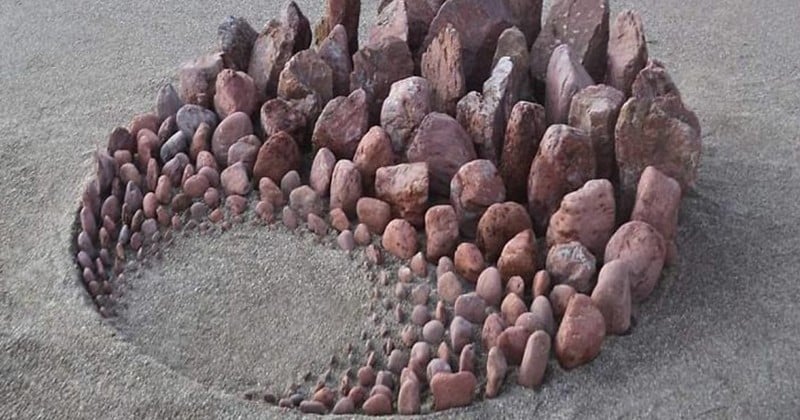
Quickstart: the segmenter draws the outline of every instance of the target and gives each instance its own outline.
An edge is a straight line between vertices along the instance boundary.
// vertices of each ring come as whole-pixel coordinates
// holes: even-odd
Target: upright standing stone
[[[508,0],[512,15],[515,19],[515,26],[519,28],[525,39],[526,50],[529,50],[534,41],[539,35],[541,28],[541,23],[543,4],[543,0]]]
[[[448,24],[437,33],[428,46],[421,59],[421,76],[430,81],[433,93],[432,109],[439,112],[455,116],[457,103],[466,92],[466,85],[460,36],[458,32],[453,26]]]
[[[405,155],[409,162],[427,162],[430,174],[431,193],[448,198],[450,191],[450,184],[453,177],[462,165],[476,158],[476,156],[471,139],[455,119],[446,114],[436,113],[431,113],[424,118],[413,140],[409,145]]]
[[[583,130],[592,140],[597,162],[597,177],[611,180],[615,180],[617,175],[616,160],[614,153],[614,132],[617,119],[625,98],[623,94],[615,88],[604,85],[592,85],[581,90],[573,96],[569,114],[569,125]]]
[[[582,89],[593,84],[592,79],[583,67],[567,44],[562,44],[555,48],[551,56],[547,69],[547,75],[545,93],[545,103],[547,122],[551,124],[565,124],[568,120],[571,103],[575,94]]]
[[[665,261],[666,251],[663,237],[655,228],[644,222],[638,221],[631,221],[621,226],[610,239],[606,247],[604,260],[606,264],[614,260],[619,259],[627,261],[630,271],[631,296],[634,302],[641,302],[649,296],[657,284]]]
[[[523,203],[527,200],[527,181],[533,159],[539,148],[540,141],[547,127],[545,120],[545,110],[540,104],[520,100],[513,108],[507,124],[500,166],[500,173],[506,187],[506,195],[508,199]]]
[[[674,261],[677,255],[675,240],[681,197],[681,188],[677,181],[665,175],[650,165],[643,172],[638,185],[636,200],[632,214],[630,219],[648,223],[661,233],[666,243],[667,249],[667,261]]]
[[[315,37],[318,41],[326,38],[333,28],[339,24],[343,25],[347,33],[349,53],[352,55],[358,50],[358,34],[361,4],[361,0],[326,0],[325,5],[325,13],[318,24],[315,29]]]
[[[431,22],[436,14],[424,0],[393,0],[378,12],[376,22],[369,32],[368,43],[375,43],[386,37],[394,36],[406,42],[413,54],[419,49],[424,40]]]
[[[398,38],[391,37],[383,39],[379,42],[365,46],[353,55],[353,71],[350,76],[350,90],[363,89],[366,93],[369,106],[370,120],[376,122],[380,121],[380,115],[383,102],[388,95],[392,84],[397,81],[413,75],[414,68],[412,56],[407,44]]]
[[[497,41],[497,45],[492,64],[492,68],[495,68],[497,64],[502,57],[509,57],[514,65],[514,78],[517,82],[518,98],[524,100],[532,100],[533,94],[530,76],[530,59],[529,44],[526,40],[525,34],[517,27],[512,27],[503,31]],[[536,2],[540,0],[516,0],[519,2]]]
[[[264,28],[255,40],[249,62],[248,73],[254,80],[259,97],[262,100],[276,96],[280,73],[293,55],[309,47],[310,41],[310,29],[308,21],[293,1],[287,7],[282,20],[272,19],[268,21]]]
[[[538,37],[531,48],[531,65],[532,77],[542,84],[545,80],[547,65],[551,55],[557,46],[563,44],[568,44],[575,53],[584,67],[594,80],[603,81],[606,68],[607,45],[609,38],[609,13],[608,0],[555,0],[552,5],[545,23]]]
[[[640,15],[636,12],[631,10],[625,10],[617,16],[610,30],[607,55],[607,66],[606,83],[621,91],[628,98],[631,94],[631,87],[637,75],[645,66],[648,60],[648,52],[643,25]]]
[[[591,299],[583,294],[576,294],[569,302],[565,313],[555,338],[555,353],[562,367],[566,369],[571,369],[591,361],[599,354],[606,331],[603,315],[593,304]]]
[[[325,61],[332,70],[333,86],[333,92],[334,96],[345,96],[350,93],[350,82],[349,78],[352,70],[352,58],[349,52],[347,34],[343,25],[339,24],[334,27],[326,38],[321,43],[318,49],[318,53],[321,59]]]
[[[507,0],[447,0],[441,7],[431,23],[423,48],[428,48],[441,31],[450,24],[460,36],[464,72],[466,83],[466,90],[477,90],[489,76],[493,57],[496,48],[497,40],[503,30],[515,25],[516,21],[509,6]]]
[[[222,53],[222,57],[225,67],[237,71],[246,71],[248,67],[251,52],[257,33],[245,19],[240,17],[228,16],[218,28],[219,43]]]
[[[502,57],[494,68],[491,77],[484,83],[482,95],[472,91],[457,104],[457,117],[460,124],[466,128],[477,148],[478,155],[482,158],[491,160],[494,164],[499,164],[505,134],[507,119],[518,98],[518,81],[514,77],[514,65],[510,58]]]
[[[556,210],[564,195],[579,188],[587,181],[595,177],[596,165],[591,139],[578,129],[564,125],[553,125],[548,128],[540,145],[539,151],[534,159],[528,179],[528,206],[531,216],[538,231],[542,233],[546,232],[551,216]]]

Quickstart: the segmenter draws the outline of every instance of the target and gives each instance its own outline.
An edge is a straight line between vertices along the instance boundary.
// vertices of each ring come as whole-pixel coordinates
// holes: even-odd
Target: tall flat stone
[[[421,75],[431,82],[433,93],[433,110],[455,116],[457,102],[466,92],[466,85],[461,42],[459,33],[452,25],[448,24],[439,31],[429,44],[421,59]]]

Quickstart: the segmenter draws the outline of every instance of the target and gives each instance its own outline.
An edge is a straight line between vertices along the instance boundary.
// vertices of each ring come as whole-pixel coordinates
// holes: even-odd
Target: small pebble
[[[419,277],[426,277],[428,270],[427,262],[422,252],[419,252],[413,256],[410,263],[410,268],[415,275]]]
[[[352,251],[355,247],[355,241],[352,232],[349,230],[343,230],[337,237],[337,243],[342,250],[348,251]]]
[[[411,320],[414,325],[420,326],[424,326],[430,319],[430,314],[427,305],[416,305],[412,311]]]
[[[434,345],[440,343],[444,337],[444,333],[445,329],[443,323],[438,320],[431,320],[424,325],[423,330],[423,337],[425,341],[429,343]]]

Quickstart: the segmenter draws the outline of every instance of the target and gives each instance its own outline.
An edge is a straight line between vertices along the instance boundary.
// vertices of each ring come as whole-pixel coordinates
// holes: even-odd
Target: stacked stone
[[[230,17],[219,27],[220,49],[180,68],[178,89],[166,84],[158,93],[154,111],[136,116],[126,128],[113,129],[106,149],[97,153],[97,172],[83,193],[76,257],[85,286],[103,316],[111,316],[129,249],[141,258],[174,228],[225,226],[242,220],[251,205],[258,220],[269,225],[279,220],[292,231],[302,225],[321,238],[333,232],[338,246],[349,253],[362,246],[365,259],[374,267],[400,262],[395,289],[397,322],[405,325],[395,339],[385,338],[382,371],[374,352],[356,374],[356,384],[346,375],[337,391],[322,383],[309,400],[294,391],[276,403],[310,413],[414,414],[468,405],[480,394],[496,398],[512,368],[520,386],[540,387],[552,352],[566,370],[597,358],[605,336],[630,331],[632,304],[645,300],[656,288],[663,266],[677,258],[675,239],[681,197],[696,181],[701,146],[699,120],[682,102],[679,91],[660,62],[649,59],[640,15],[627,10],[610,23],[607,0],[553,2],[548,19],[541,25],[542,1],[398,0],[381,2],[378,22],[370,28],[367,43],[358,47],[359,0],[326,0],[326,14],[316,28],[317,47],[312,47],[311,25],[293,1],[258,33],[244,19]],[[302,171],[305,158],[312,161],[308,172]]]

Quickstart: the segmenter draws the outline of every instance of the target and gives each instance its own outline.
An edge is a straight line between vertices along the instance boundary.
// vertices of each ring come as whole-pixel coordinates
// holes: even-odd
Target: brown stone
[[[539,149],[539,143],[543,136],[546,128],[544,109],[541,105],[529,102],[520,101],[513,108],[507,124],[504,146],[500,166],[500,172],[506,186],[508,198],[523,203],[527,198],[527,179],[533,159]]]
[[[651,60],[648,64],[638,75],[633,86],[633,96],[622,106],[615,130],[615,151],[619,170],[620,190],[620,215],[623,219],[629,215],[634,204],[636,188],[642,173],[646,167],[653,166],[666,175],[678,181],[684,193],[693,187],[696,180],[702,148],[701,132],[698,119],[694,113],[685,107],[675,86],[661,63]]]
[[[243,163],[239,162],[223,170],[220,177],[222,186],[226,194],[229,195],[233,194],[245,196],[251,191],[252,186],[248,177],[247,170]]]
[[[336,162],[336,158],[330,150],[324,147],[319,149],[312,163],[309,178],[309,185],[321,196],[328,196],[330,185],[333,172]]]
[[[391,85],[397,81],[413,75],[414,67],[411,53],[405,41],[394,37],[383,39],[376,43],[364,46],[353,55],[353,70],[350,76],[350,90],[363,89],[366,94],[370,121],[377,123],[380,119],[381,110],[384,99],[388,96]]]
[[[638,12],[631,10],[623,10],[616,18],[610,30],[607,52],[607,62],[606,83],[622,92],[628,98],[631,94],[631,87],[637,75],[645,66],[648,60],[648,50],[642,21]]]
[[[420,413],[421,400],[420,389],[420,385],[418,379],[415,378],[409,379],[401,383],[397,404],[398,414],[405,415],[412,415]]]
[[[536,296],[530,306],[531,323],[526,324],[530,332],[532,333],[537,330],[542,330],[552,337],[555,333],[555,320],[552,306],[549,300],[546,296]],[[518,318],[516,325],[520,325],[520,319]]]
[[[159,89],[156,100],[156,114],[160,122],[166,120],[167,118],[176,114],[178,110],[183,104],[177,91],[171,83],[165,84]],[[158,132],[158,127],[153,131]]]
[[[347,32],[344,26],[340,24],[333,27],[333,28],[327,36],[320,44],[318,48],[318,52],[321,59],[326,62],[332,71],[333,91],[334,96],[346,96],[350,91],[350,83],[349,76],[352,71],[352,61],[348,46]]]
[[[253,177],[256,182],[265,177],[269,178],[274,182],[280,182],[287,173],[300,167],[301,161],[301,153],[295,141],[286,132],[279,132],[268,138],[260,148],[256,159],[253,171]]]
[[[288,62],[281,72],[279,78],[277,90],[278,96],[296,104],[309,121],[314,121],[325,105],[333,96],[333,86],[332,71],[325,61],[321,59],[314,49],[299,51]]]
[[[428,260],[435,261],[442,257],[451,255],[455,249],[458,237],[458,220],[455,211],[452,206],[446,205],[438,205],[430,208],[425,215],[426,253]]]
[[[577,293],[573,287],[565,284],[556,284],[551,291],[549,295],[549,300],[552,306],[553,314],[556,318],[561,318],[566,311],[567,306],[569,302]]]
[[[534,42],[531,51],[531,72],[534,79],[540,82],[544,82],[549,58],[558,45],[569,45],[588,72],[596,81],[603,81],[606,68],[606,60],[607,46],[609,39],[609,11],[608,0],[559,0],[552,3],[548,16],[538,38]]]
[[[490,76],[483,85],[483,93],[471,92],[459,101],[457,107],[457,119],[470,135],[476,147],[479,157],[490,160],[494,163],[499,164],[506,130],[507,120],[514,105],[519,99],[519,81],[515,77],[521,76],[514,71],[514,65],[510,58],[502,57],[494,67]]]
[[[440,373],[434,376],[430,383],[432,393],[434,400],[434,409],[437,411],[445,410],[451,408],[466,406],[472,403],[477,386],[477,380],[473,372],[463,371],[456,373]]]
[[[430,171],[430,185],[431,193],[445,197],[449,197],[451,180],[461,166],[477,157],[470,138],[458,122],[448,115],[440,113],[431,113],[424,118],[406,152],[406,156],[409,162],[426,162]]]
[[[576,241],[586,246],[593,255],[599,256],[603,254],[605,247],[615,228],[615,205],[613,185],[606,179],[595,179],[587,182],[583,187],[564,196],[558,211],[551,217],[547,232],[547,242],[548,246]]]
[[[638,184],[635,205],[630,219],[647,223],[655,228],[663,236],[667,250],[667,262],[674,261],[677,256],[675,240],[681,197],[681,189],[679,183],[651,166],[644,170]]]
[[[292,1],[286,11],[282,20],[270,19],[255,39],[249,63],[248,74],[253,78],[260,100],[276,96],[280,73],[294,54],[309,47],[310,39],[310,28],[307,20]]]
[[[466,81],[464,69],[461,40],[458,32],[452,25],[448,24],[440,29],[431,40],[421,59],[421,76],[430,81],[431,93],[431,110],[455,116],[457,103],[466,92]]]
[[[229,69],[224,69],[217,75],[214,99],[214,108],[221,119],[225,119],[229,115],[235,112],[242,112],[249,116],[255,111],[258,99],[256,93],[255,86],[251,77],[246,73]]]
[[[533,333],[528,339],[523,357],[518,374],[518,384],[530,388],[538,387],[542,383],[547,366],[548,359],[551,346],[551,341],[550,336],[545,332],[540,330]]]
[[[512,27],[503,31],[498,39],[497,46],[492,63],[492,68],[495,68],[502,57],[509,57],[513,64],[513,78],[516,82],[518,91],[517,98],[525,100],[533,100],[533,94],[530,76],[530,64],[529,45],[525,35],[518,27]],[[538,0],[512,0],[511,3],[527,3],[532,5],[538,3],[542,3]]]
[[[450,304],[453,304],[461,294],[463,290],[461,283],[456,275],[450,271],[437,277],[437,292],[440,299]]]
[[[576,294],[569,302],[565,313],[555,338],[555,353],[562,367],[566,369],[571,369],[591,361],[599,354],[606,331],[603,315],[593,304],[591,299],[583,294]]]
[[[484,81],[488,78],[498,38],[504,30],[517,24],[507,1],[497,0],[447,0],[441,7],[432,22],[423,47],[428,48],[434,41],[435,37],[449,25],[455,29],[460,37],[462,61],[466,84],[466,91],[478,89]],[[447,43],[445,49],[453,43]]]
[[[355,216],[356,212],[356,205],[362,193],[362,188],[361,175],[356,166],[349,160],[344,159],[338,161],[335,165],[331,180],[330,195],[330,209],[341,208],[349,216]]]
[[[386,415],[392,414],[392,403],[389,397],[382,393],[377,393],[367,399],[364,403],[362,408],[365,414],[373,416]]]
[[[228,149],[228,160],[227,165],[229,166],[241,161],[247,168],[248,173],[252,173],[257,156],[261,143],[257,137],[253,135],[249,135],[241,138]]]
[[[545,93],[545,101],[546,121],[550,124],[566,124],[569,119],[570,108],[574,97],[578,92],[594,83],[592,79],[580,63],[578,58],[567,44],[560,44],[553,52],[548,65]]]
[[[530,280],[535,275],[538,264],[537,257],[538,250],[537,250],[535,234],[532,229],[526,229],[516,235],[504,245],[503,249],[497,262],[497,266],[502,277],[506,281],[515,276]]]
[[[505,329],[497,338],[497,346],[504,354],[509,365],[516,366],[520,364],[522,360],[528,339],[531,334],[524,328],[515,326],[514,326],[512,326]]]
[[[616,179],[617,172],[614,151],[614,132],[617,119],[625,98],[623,94],[615,88],[604,85],[591,85],[577,92],[573,97],[569,114],[569,125],[580,129],[586,133],[592,140],[597,162],[597,177],[612,180]]]
[[[523,206],[514,202],[507,202],[494,204],[488,208],[479,221],[478,226],[476,242],[479,248],[483,250],[487,261],[496,261],[501,254],[503,246],[510,240],[519,233],[525,230],[532,228],[530,217]]]
[[[276,183],[269,178],[265,177],[259,180],[259,196],[261,200],[271,203],[276,208],[283,206],[286,202],[284,195]]]
[[[472,283],[476,283],[479,276],[487,266],[483,255],[480,249],[474,243],[464,242],[459,245],[456,249],[454,257],[454,263],[456,272],[461,276]]]
[[[214,132],[211,142],[212,151],[219,167],[225,167],[228,162],[228,152],[231,146],[243,137],[253,134],[253,129],[252,124],[248,115],[242,112],[235,112],[230,115],[221,122]]]
[[[666,246],[662,235],[653,227],[645,222],[637,221],[631,221],[621,226],[610,239],[606,248],[604,260],[606,264],[617,259],[623,260],[628,264],[630,271],[630,278],[631,294],[633,302],[640,302],[649,296],[657,284],[664,264],[666,253]]]
[[[414,137],[416,131],[424,119],[432,110],[432,92],[430,83],[424,78],[413,76],[398,81],[392,84],[389,93],[382,106],[380,122],[390,139],[392,149],[398,155],[404,155],[408,146]]]
[[[198,105],[202,107],[208,107],[212,105],[215,88],[215,82],[219,73],[223,68],[223,61],[221,52],[202,56],[193,62],[184,64],[178,71],[179,86],[178,93],[181,100],[184,104]]]
[[[506,295],[502,302],[500,309],[505,321],[507,325],[514,325],[518,317],[527,312],[527,308],[521,297],[513,293],[511,293]]]
[[[380,168],[376,172],[376,178],[375,185],[376,197],[390,204],[394,216],[403,218],[416,226],[421,226],[424,221],[424,215],[427,208],[429,185],[428,164],[423,162],[417,163],[402,164]]]
[[[403,219],[393,219],[386,227],[382,239],[382,247],[398,258],[405,260],[409,259],[418,251],[417,236],[416,229],[407,221]]]
[[[358,49],[358,33],[361,4],[361,0],[326,0],[325,5],[325,13],[318,24],[315,29],[315,39],[321,40],[327,37],[327,36],[335,26],[341,24],[346,30],[348,41],[349,54],[355,53]]]
[[[574,241],[569,243],[558,244],[550,248],[547,257],[547,270],[554,284],[566,284],[572,287],[580,293],[589,293],[594,285],[594,278],[596,271],[596,260],[589,250],[579,242]]]
[[[535,275],[533,281],[533,297],[543,296],[547,296],[549,293],[551,285],[550,277],[546,270],[539,270]]]
[[[228,16],[218,27],[217,32],[219,43],[219,47],[225,67],[235,70],[240,70],[245,71],[248,67],[252,47],[257,35],[256,31],[252,27],[244,18],[240,17]]]
[[[393,37],[398,38],[406,42],[412,52],[417,51],[423,42],[435,13],[425,0],[394,0],[379,8],[375,24],[370,29],[368,39],[369,44],[379,43],[384,38]]]
[[[591,295],[592,302],[603,315],[607,333],[619,335],[628,331],[631,324],[631,302],[630,267],[625,260],[618,259],[605,264],[600,271],[597,284]]]
[[[503,298],[503,286],[500,272],[494,267],[488,267],[482,272],[478,278],[475,290],[478,296],[479,296],[489,305],[499,307],[500,304]]]
[[[374,189],[375,172],[381,167],[393,165],[395,162],[395,156],[392,147],[391,140],[385,130],[379,126],[373,126],[363,137],[360,141],[353,157],[353,162],[360,173],[364,191],[370,191]]]
[[[352,399],[348,397],[343,397],[333,406],[332,414],[337,415],[352,414],[355,410],[355,405]]]
[[[338,159],[352,159],[357,148],[359,142],[368,129],[369,119],[367,105],[367,97],[364,90],[359,89],[354,91],[348,96],[335,98],[329,102],[325,106],[316,124],[312,138],[313,145],[317,148],[329,148]]]
[[[389,204],[381,200],[369,197],[363,197],[358,200],[356,207],[356,213],[359,221],[367,226],[371,233],[378,235],[383,234],[384,230],[391,219],[391,208]]]
[[[260,112],[260,122],[266,139],[282,130],[290,135],[301,148],[308,144],[307,133],[307,123],[306,116],[297,109],[289,102],[280,98],[274,98],[264,103]]]
[[[482,324],[486,316],[486,303],[480,296],[473,292],[469,293],[463,294],[456,298],[454,306],[454,313],[456,316],[460,316],[472,323],[478,324]]]
[[[485,393],[486,398],[493,398],[498,396],[508,369],[508,365],[503,353],[497,346],[490,348],[487,358],[487,363],[486,372],[487,381]]]
[[[307,219],[309,213],[313,213],[318,215],[322,215],[323,207],[322,202],[314,190],[307,186],[302,186],[292,190],[289,196],[289,207],[298,215],[296,216],[303,220]]]
[[[481,341],[484,348],[491,348],[497,345],[498,336],[506,329],[506,325],[502,317],[499,313],[493,313],[488,315],[484,322],[481,333]]]
[[[491,161],[483,159],[478,159],[465,163],[454,175],[450,184],[450,201],[459,219],[460,232],[467,237],[475,237],[478,221],[489,206],[496,203],[502,203],[505,199],[505,187],[498,171]]]
[[[545,233],[551,217],[557,209],[564,195],[581,187],[587,181],[595,177],[596,165],[591,139],[579,130],[565,125],[558,124],[549,126],[540,145],[539,151],[534,159],[528,179],[528,204],[531,216],[538,232]]]

